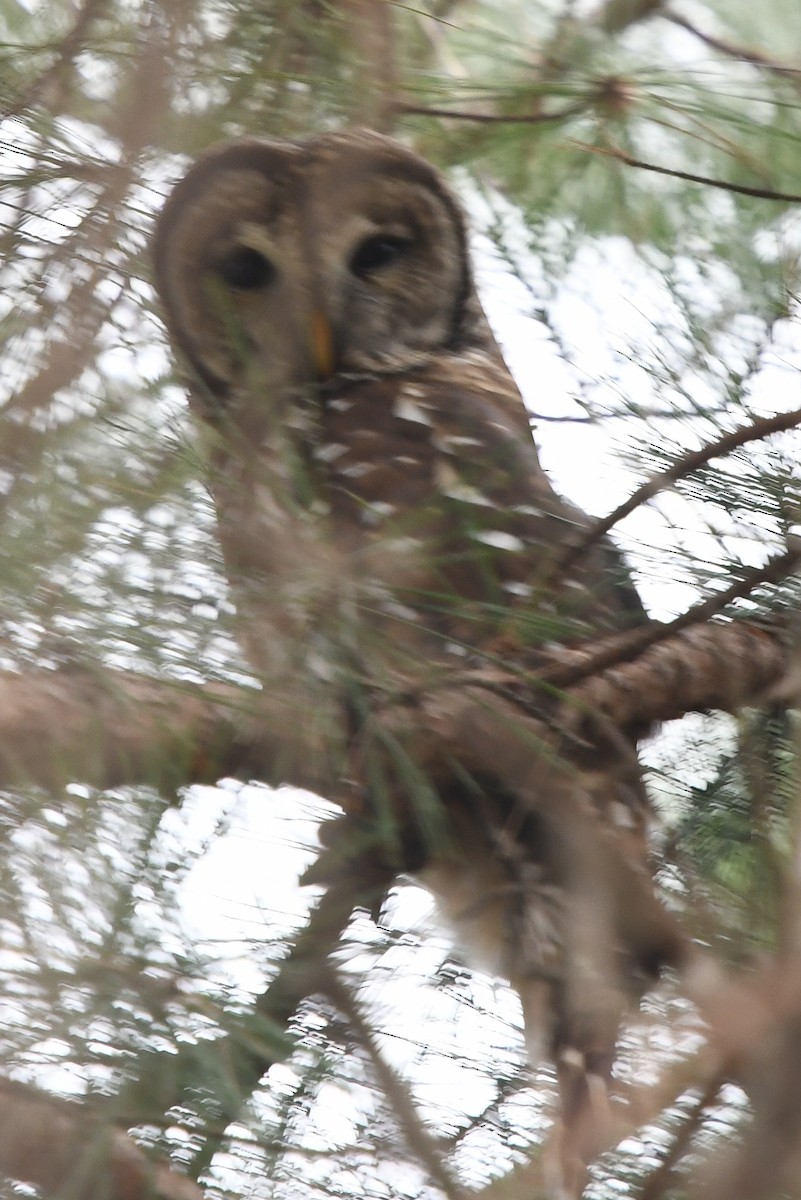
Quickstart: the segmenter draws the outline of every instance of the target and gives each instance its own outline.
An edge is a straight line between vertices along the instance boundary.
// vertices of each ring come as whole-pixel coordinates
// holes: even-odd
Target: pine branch
[[[709,1079],[701,1089],[695,1101],[676,1132],[664,1158],[656,1169],[646,1179],[638,1200],[662,1200],[675,1181],[676,1167],[682,1156],[689,1148],[691,1140],[700,1127],[708,1110],[716,1101],[724,1080],[719,1073]]]
[[[629,633],[607,639],[591,650],[582,649],[559,652],[553,656],[553,665],[542,673],[543,679],[560,688],[572,687],[582,681],[620,663],[632,661],[647,650],[690,628],[703,625],[723,612],[726,607],[735,600],[743,598],[765,583],[779,583],[793,573],[801,560],[801,539],[794,539],[786,551],[771,558],[763,566],[751,569],[727,588],[692,606],[669,623],[653,622],[634,629]]]
[[[343,22],[347,44],[352,49],[359,74],[359,86],[352,91],[351,119],[384,133],[392,132],[392,116],[400,110],[394,101],[399,88],[396,37],[389,0],[340,0],[339,15]]]
[[[393,880],[394,872],[386,869],[374,844],[356,846],[351,838],[350,853],[343,854],[341,843],[322,852],[315,865],[317,875],[330,883],[294,942],[275,979],[257,999],[250,1016],[231,1026],[225,1037],[206,1047],[202,1060],[198,1060],[191,1047],[182,1053],[182,1061],[175,1063],[175,1056],[149,1055],[142,1059],[140,1072],[123,1097],[123,1107],[135,1107],[136,1097],[157,1095],[163,1111],[185,1100],[187,1095],[207,1094],[209,1107],[215,1110],[214,1132],[208,1134],[190,1169],[195,1180],[202,1176],[225,1143],[225,1130],[241,1113],[269,1069],[289,1056],[296,1045],[290,1027],[301,1002],[314,995],[327,992],[330,985],[329,957],[338,946],[344,929],[356,908],[372,910]],[[174,1082],[169,1095],[165,1095],[163,1078],[166,1065]]]
[[[617,160],[627,166],[742,195],[784,203],[796,204],[801,202],[801,193],[787,193],[772,189],[732,183],[714,178],[663,166],[638,159],[617,147],[594,145],[571,139],[572,144],[588,153],[600,155]]]
[[[662,14],[663,0],[608,0],[590,19],[606,33],[611,35],[622,32],[632,25],[653,16]]]
[[[472,112],[399,102],[393,107],[396,112],[407,115],[416,115],[487,124],[515,124],[534,125],[555,123],[583,113],[587,103],[583,102],[569,105],[555,112],[548,112],[513,114],[497,114],[481,112]]]
[[[92,24],[98,21],[108,7],[108,0],[86,0],[77,13],[72,29],[58,44],[57,53],[52,63],[17,96],[0,115],[0,124],[12,118],[19,116],[41,101],[52,87],[70,71],[76,58],[85,47],[87,35]]]
[[[289,750],[294,763],[293,782],[317,791],[331,781],[333,768],[319,747],[311,743],[272,698],[239,686],[219,684],[202,686],[69,664],[59,669],[0,673],[0,785],[7,787],[37,786],[57,792],[73,779],[101,788],[144,783],[169,793],[193,783],[212,783],[229,774],[278,783],[287,781],[281,767]]]
[[[712,1043],[726,1064],[728,1077],[737,1081],[747,1093],[754,1114],[734,1146],[730,1143],[701,1166],[688,1193],[692,1200],[769,1200],[794,1188],[797,1182],[799,1146],[801,1142],[801,1108],[798,1104],[798,1088],[801,1077],[801,1006],[799,1002],[801,974],[797,960],[792,964],[760,963],[760,970],[732,979],[719,976],[696,989]]]
[[[683,716],[686,712],[715,710],[734,712],[745,705],[753,705],[773,700],[795,702],[799,682],[790,666],[791,656],[784,631],[741,622],[705,624],[682,632],[649,648],[634,660],[608,668],[567,691],[564,707],[586,715],[587,721],[606,720],[620,730],[638,729]]]
[[[749,424],[724,434],[696,450],[687,452],[668,468],[654,475],[633,492],[631,496],[605,517],[596,520],[568,545],[557,558],[548,574],[539,586],[546,586],[562,576],[590,547],[598,542],[617,525],[644,504],[671,485],[693,473],[713,459],[728,454],[750,442],[764,439],[778,432],[783,432],[801,425],[801,409],[795,409],[768,417],[760,418]]]
[[[444,1161],[436,1142],[428,1132],[412,1101],[408,1087],[386,1060],[380,1049],[369,1023],[363,1015],[355,998],[340,974],[330,970],[325,992],[344,1016],[368,1055],[384,1094],[391,1104],[394,1117],[398,1120],[407,1145],[421,1166],[427,1171],[432,1182],[440,1189],[447,1200],[467,1200],[469,1194],[457,1183]]]
[[[663,13],[664,17],[672,23],[684,29],[706,45],[726,56],[740,62],[745,62],[788,80],[797,86],[801,85],[801,68],[795,67],[777,62],[761,52],[745,46],[735,44],[705,32],[686,17],[669,10]]]
[[[342,766],[309,729],[292,720],[278,697],[230,684],[194,685],[70,664],[59,669],[0,673],[0,787],[38,786],[55,792],[74,779],[102,788],[145,783],[168,792],[193,783],[212,783],[227,775],[277,784],[287,782],[335,797]],[[451,688],[495,692],[536,714],[544,687],[564,690],[572,707],[598,713],[619,728],[677,718],[687,712],[718,708],[729,711],[770,698],[790,698],[796,683],[784,628],[778,622],[771,629],[745,622],[698,623],[688,630],[675,629],[688,613],[670,625],[655,624],[633,634],[641,639],[639,646],[619,638],[561,651],[545,675],[500,667],[460,673],[414,695],[414,703],[426,705]],[[390,708],[385,720],[395,721]]]

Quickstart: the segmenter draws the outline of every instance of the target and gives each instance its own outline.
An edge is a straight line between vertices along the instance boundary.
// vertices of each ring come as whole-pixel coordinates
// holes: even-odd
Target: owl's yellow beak
[[[311,325],[311,342],[312,358],[318,378],[322,380],[329,378],[334,372],[335,366],[334,336],[330,321],[321,313],[316,311],[312,314]]]

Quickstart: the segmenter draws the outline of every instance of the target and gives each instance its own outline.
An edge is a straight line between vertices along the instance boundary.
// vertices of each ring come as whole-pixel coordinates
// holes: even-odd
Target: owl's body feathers
[[[533,725],[524,787],[464,746],[449,747],[435,784],[448,829],[438,846],[410,779],[422,775],[421,763],[404,764],[369,739],[377,722],[368,698],[446,684],[450,673],[511,659],[514,668],[535,668],[554,643],[576,643],[645,619],[637,596],[610,542],[597,543],[564,578],[555,567],[561,550],[588,519],[555,493],[541,468],[523,403],[494,341],[473,286],[461,209],[439,174],[418,156],[381,135],[356,130],[292,143],[241,139],[210,150],[190,171],[167,202],[156,240],[157,279],[172,339],[191,369],[191,406],[211,430],[210,475],[223,549],[249,659],[299,721],[316,722],[339,747],[343,763],[372,763],[353,807],[394,806],[398,828],[390,838],[399,869],[421,869],[460,936],[487,968],[510,977],[521,994],[530,1051],[555,1053],[563,1085],[566,1123],[574,1132],[573,1158],[589,1158],[598,1103],[591,1077],[607,1078],[625,994],[636,994],[670,952],[670,937],[656,916],[645,945],[626,929],[627,887],[654,904],[644,858],[645,799],[633,746],[615,747],[616,763],[554,769],[534,744],[559,701],[543,691],[541,727]],[[625,839],[634,865],[618,871]],[[599,930],[608,944],[601,955],[590,943]]]

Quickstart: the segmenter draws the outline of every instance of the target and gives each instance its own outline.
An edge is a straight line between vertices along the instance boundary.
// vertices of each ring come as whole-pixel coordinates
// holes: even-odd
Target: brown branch
[[[788,79],[797,85],[801,82],[801,69],[777,62],[759,51],[731,43],[701,30],[686,17],[671,11],[665,11],[663,14],[666,20],[684,29],[708,46],[733,59],[747,63]]]
[[[801,561],[801,540],[794,539],[786,551],[770,559],[761,567],[752,569],[726,589],[713,595],[693,606],[669,623],[654,622],[636,628],[626,635],[609,637],[595,651],[579,650],[568,650],[555,657],[554,665],[542,672],[542,680],[561,688],[572,687],[584,680],[606,669],[632,660],[650,648],[685,630],[702,624],[717,616],[734,600],[744,598],[762,584],[780,582],[792,574]]]
[[[601,155],[618,160],[628,166],[738,194],[785,203],[801,203],[801,194],[780,192],[775,190],[736,184],[713,178],[666,167],[635,158],[617,147],[593,145],[571,139],[573,145],[590,153]]]
[[[326,987],[326,993],[347,1020],[369,1057],[379,1083],[392,1108],[393,1115],[398,1121],[407,1144],[419,1163],[448,1200],[467,1200],[468,1193],[456,1182],[443,1160],[437,1144],[428,1132],[412,1101],[408,1087],[386,1060],[382,1054],[370,1025],[364,1017],[354,996],[339,974],[331,970]]]
[[[471,1193],[471,1200],[537,1200],[546,1195],[546,1178],[547,1172],[544,1167],[541,1154],[537,1154],[532,1160],[514,1167],[506,1173],[480,1189]]]
[[[712,459],[729,453],[746,444],[801,425],[801,409],[795,409],[768,417],[762,418],[725,434],[696,450],[686,453],[668,468],[654,475],[639,487],[621,504],[608,515],[595,521],[568,545],[564,553],[554,563],[545,581],[545,586],[561,576],[577,559],[634,511],[672,484],[696,471]]]
[[[700,1127],[706,1112],[716,1101],[724,1080],[720,1073],[715,1073],[701,1090],[694,1103],[679,1127],[663,1160],[646,1180],[637,1200],[661,1200],[674,1182],[676,1166],[688,1148],[691,1140]]]
[[[589,722],[601,719],[624,731],[682,717],[686,712],[715,710],[733,712],[744,705],[755,705],[768,699],[794,702],[798,684],[784,634],[778,629],[772,630],[744,622],[733,622],[703,625],[685,631],[648,649],[633,661],[610,668],[572,689],[565,698],[565,709],[585,714]]]
[[[238,1118],[265,1074],[274,1064],[285,1060],[296,1046],[289,1027],[301,1002],[313,995],[329,992],[331,973],[328,958],[339,945],[342,933],[356,907],[372,910],[396,877],[383,863],[379,849],[351,828],[351,838],[323,851],[315,864],[314,878],[329,884],[283,963],[276,978],[257,999],[252,1014],[206,1050],[194,1078],[187,1079],[170,1064],[174,1078],[180,1081],[172,1097],[164,1101],[163,1055],[150,1056],[143,1076],[131,1087],[131,1094],[148,1094],[148,1067],[158,1075],[163,1110],[185,1099],[184,1091],[210,1093],[210,1054],[221,1066],[220,1076],[225,1086],[215,1090],[206,1106],[216,1109],[215,1127],[219,1132],[209,1135],[191,1165],[192,1174],[196,1179],[207,1170],[215,1154],[225,1145],[226,1126]]]
[[[34,786],[56,792],[72,779],[103,788],[143,782],[167,792],[197,782],[213,783],[225,775],[240,775],[278,784],[291,778],[297,785],[319,790],[336,778],[335,767],[327,753],[298,722],[289,722],[280,702],[256,690],[223,684],[198,685],[105,670],[100,666],[69,665],[56,670],[37,669],[0,673],[0,787]]]
[[[590,20],[608,34],[619,33],[632,25],[655,15],[660,15],[663,7],[663,0],[607,0],[600,10],[591,16]]]
[[[708,1024],[712,1043],[720,1048],[734,1078],[747,1092],[754,1112],[751,1120],[734,1144],[729,1144],[702,1165],[688,1194],[694,1200],[771,1200],[797,1184],[801,1141],[801,1107],[798,1103],[798,1090],[801,1077],[801,1018],[799,972],[775,964],[762,964],[760,972],[732,979],[704,999],[703,1014]]]
[[[398,110],[395,100],[399,87],[396,39],[390,0],[341,0],[340,17],[344,21],[347,44],[354,55],[359,74],[359,85],[352,89],[351,118],[358,123],[385,133],[392,133],[392,117]]]
[[[557,112],[551,113],[521,114],[506,114],[473,113],[457,110],[417,105],[401,102],[394,106],[396,112],[408,115],[417,115],[480,123],[503,124],[521,124],[534,125],[559,122],[584,112],[587,105],[583,102],[567,106]]]
[[[101,1124],[80,1105],[52,1097],[22,1084],[5,1080],[0,1082],[0,1172],[8,1178],[35,1185],[45,1197],[73,1196],[80,1200],[202,1200],[203,1192],[189,1179],[172,1171],[165,1165],[151,1162],[134,1142],[118,1129]]]
[[[154,18],[145,26],[138,53],[132,65],[130,84],[118,109],[110,114],[107,126],[120,140],[122,155],[119,165],[109,165],[105,185],[77,230],[50,257],[51,264],[60,257],[89,259],[91,267],[86,278],[77,277],[60,310],[61,331],[45,349],[37,371],[9,400],[5,408],[0,451],[0,468],[8,473],[12,480],[4,490],[0,507],[6,512],[16,496],[17,487],[29,477],[44,455],[51,431],[43,417],[57,393],[75,384],[97,354],[97,337],[109,318],[110,298],[98,299],[99,285],[113,274],[105,260],[109,249],[118,245],[125,217],[123,206],[132,182],[140,178],[136,159],[154,133],[168,104],[168,35]],[[105,0],[87,0],[73,32],[63,43],[73,57],[80,49],[80,40],[87,25],[101,11]]]
[[[74,665],[58,669],[0,673],[0,787],[35,785],[55,792],[74,779],[102,788],[142,782],[169,792],[194,782],[212,783],[226,775],[296,784],[335,797],[343,765],[312,727],[288,719],[281,697],[231,684],[198,685]],[[419,698],[425,702],[454,687],[499,692],[519,706],[537,711],[542,685],[570,690],[570,704],[625,729],[637,723],[672,719],[690,711],[718,708],[727,711],[768,698],[791,699],[795,682],[784,630],[739,622],[696,625],[681,632],[676,626],[698,612],[699,606],[670,624],[657,624],[633,632],[639,647],[624,639],[610,639],[595,650],[564,650],[545,681],[541,675],[496,668],[461,674],[444,689],[428,688]],[[737,587],[754,584],[751,576]]]

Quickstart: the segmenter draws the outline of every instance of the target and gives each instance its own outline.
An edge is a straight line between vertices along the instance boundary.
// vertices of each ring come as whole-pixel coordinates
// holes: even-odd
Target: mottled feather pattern
[[[565,548],[589,520],[555,492],[541,468],[525,408],[487,324],[472,281],[463,214],[441,175],[408,149],[376,134],[356,130],[290,143],[243,139],[209,150],[176,188],[160,221],[156,244],[157,278],[172,339],[189,368],[190,402],[207,431],[209,485],[217,508],[220,538],[249,660],[292,720],[316,730],[309,743],[329,746],[348,819],[328,833],[345,844],[357,818],[383,829],[383,853],[396,869],[417,870],[434,891],[469,958],[510,979],[520,994],[531,1060],[550,1052],[560,1073],[565,1137],[558,1154],[561,1195],[576,1195],[598,1139],[598,1088],[606,1088],[620,1015],[672,952],[672,934],[652,893],[645,850],[646,800],[633,741],[598,734],[590,746],[558,726],[559,693],[531,683],[526,707],[459,688],[460,671],[507,663],[515,678],[535,670],[556,645],[576,645],[646,619],[635,590],[612,543],[596,542],[566,574],[558,568]],[[441,733],[415,726],[413,696],[433,687],[442,698]],[[635,929],[628,912],[634,908],[652,915]]]

